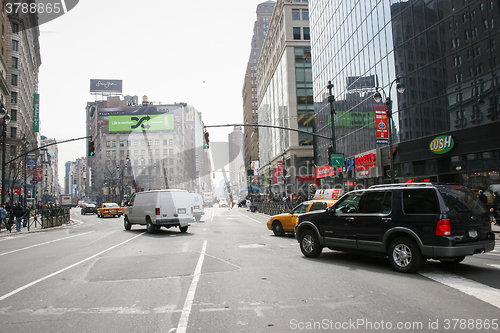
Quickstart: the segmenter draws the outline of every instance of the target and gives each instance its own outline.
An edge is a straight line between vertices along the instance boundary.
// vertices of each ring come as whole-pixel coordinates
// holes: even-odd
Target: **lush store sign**
[[[451,135],[449,136],[440,136],[431,141],[429,147],[431,151],[432,152],[436,154],[444,154],[448,152],[453,148],[455,143]]]

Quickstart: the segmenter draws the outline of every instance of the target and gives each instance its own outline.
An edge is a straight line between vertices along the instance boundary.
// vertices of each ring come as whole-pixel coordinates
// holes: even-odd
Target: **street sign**
[[[342,154],[331,154],[331,166],[343,166],[344,164],[344,155]]]

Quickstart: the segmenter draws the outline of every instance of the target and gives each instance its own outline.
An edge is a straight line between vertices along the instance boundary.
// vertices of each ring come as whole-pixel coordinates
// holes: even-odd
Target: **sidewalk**
[[[12,226],[11,232],[5,228],[5,226],[1,223],[0,237],[3,237],[11,235],[15,235],[31,233],[38,232],[55,229],[56,228],[63,228],[75,224],[75,222],[71,220],[70,216],[70,222],[66,224],[60,226],[47,228],[43,229],[41,222],[41,215],[37,215],[37,222],[34,217],[31,217],[29,223],[30,221],[29,231],[27,227],[23,227],[21,222],[21,231],[17,232],[15,222]]]

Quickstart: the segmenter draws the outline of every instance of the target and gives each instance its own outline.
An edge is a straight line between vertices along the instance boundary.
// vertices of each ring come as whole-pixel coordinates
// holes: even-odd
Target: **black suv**
[[[428,183],[376,185],[367,189],[353,191],[346,194],[336,203],[326,210],[300,215],[295,226],[295,236],[299,243],[302,253],[307,257],[316,257],[320,255],[323,247],[338,250],[387,255],[392,265],[397,271],[410,272],[417,271],[427,259],[436,259],[446,263],[459,263],[468,255],[492,251],[495,246],[495,237],[491,230],[489,214],[477,197],[465,187],[457,185],[444,185]]]

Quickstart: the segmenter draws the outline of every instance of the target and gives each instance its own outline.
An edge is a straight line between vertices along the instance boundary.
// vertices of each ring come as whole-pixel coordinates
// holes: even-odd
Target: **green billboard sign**
[[[35,93],[34,95],[33,93],[33,132],[39,132],[39,94]]]
[[[451,135],[443,135],[445,136],[440,136],[431,141],[430,145],[429,143],[429,148],[433,153],[438,154],[444,154],[450,151],[454,146],[455,142]]]
[[[131,131],[138,130],[142,131],[163,130],[174,130],[174,114],[161,114],[159,115],[131,115],[113,116],[109,116],[109,132],[126,131]]]

